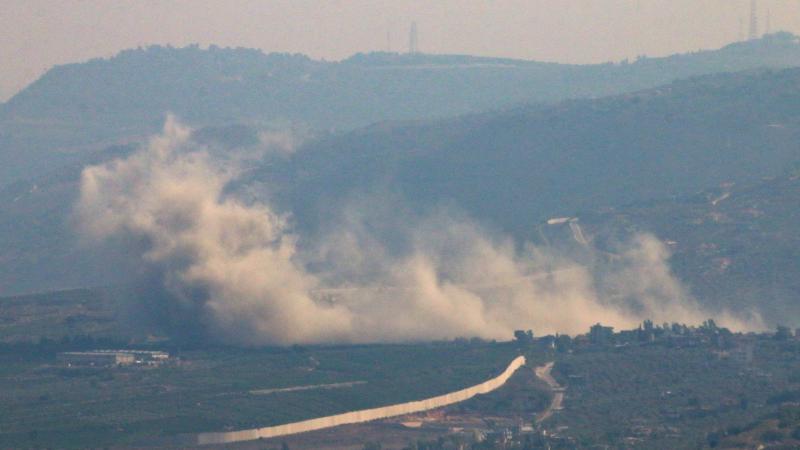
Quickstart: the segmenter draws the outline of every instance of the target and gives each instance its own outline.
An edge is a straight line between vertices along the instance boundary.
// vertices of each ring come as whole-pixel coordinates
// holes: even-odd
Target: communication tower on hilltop
[[[765,34],[767,34],[767,35],[771,33],[771,12],[768,8],[766,13],[765,30]]]
[[[757,0],[751,0],[750,5],[750,17],[749,36],[749,40],[753,40],[758,38],[758,27],[757,4]]]
[[[744,29],[744,19],[740,17],[739,21],[738,36],[738,41],[741,42],[745,40]]]
[[[417,26],[416,22],[412,22],[410,29],[409,36],[409,54],[417,54],[419,50],[418,49],[418,33]]]

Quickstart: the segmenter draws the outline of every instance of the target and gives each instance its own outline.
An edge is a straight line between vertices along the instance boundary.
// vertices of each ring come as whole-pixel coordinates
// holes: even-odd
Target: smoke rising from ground
[[[262,203],[244,202],[224,190],[238,175],[236,164],[221,164],[191,141],[191,130],[168,118],[163,133],[131,157],[84,169],[76,212],[86,238],[96,240],[127,238],[145,267],[157,273],[169,310],[202,328],[204,333],[235,343],[249,345],[336,342],[402,341],[476,336],[508,340],[514,329],[534,329],[537,334],[585,332],[595,322],[631,328],[644,319],[698,323],[710,315],[694,303],[668,270],[666,248],[651,235],[636,236],[620,253],[620,259],[597,270],[530,245],[519,251],[509,239],[497,238],[462,217],[444,214],[411,221],[405,229],[409,248],[390,252],[385,243],[368,232],[355,214],[345,214],[333,231],[311,248],[298,249],[299,237],[291,231],[288,219]],[[740,329],[749,325],[728,315],[720,321],[725,325]]]

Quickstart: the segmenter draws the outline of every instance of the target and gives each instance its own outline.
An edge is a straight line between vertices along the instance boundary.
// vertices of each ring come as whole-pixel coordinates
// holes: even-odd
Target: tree
[[[709,331],[715,331],[718,329],[717,325],[713,319],[709,319],[705,321],[704,321],[701,327]]]
[[[785,341],[791,339],[792,335],[791,331],[788,327],[784,326],[778,326],[775,334],[774,337],[776,340]]]
[[[514,335],[515,338],[518,343],[529,344],[533,342],[533,333],[531,329],[526,331],[522,330],[515,330]]]

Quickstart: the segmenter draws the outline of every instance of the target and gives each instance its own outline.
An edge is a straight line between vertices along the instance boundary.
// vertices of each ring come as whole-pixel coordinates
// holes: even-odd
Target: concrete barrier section
[[[522,355],[513,360],[501,374],[480,384],[450,393],[422,400],[376,408],[350,412],[281,425],[252,429],[227,432],[219,432],[201,433],[197,435],[197,445],[222,444],[267,438],[271,438],[324,429],[343,425],[360,423],[421,412],[446,406],[472,398],[476,395],[488,393],[501,387],[526,361]]]

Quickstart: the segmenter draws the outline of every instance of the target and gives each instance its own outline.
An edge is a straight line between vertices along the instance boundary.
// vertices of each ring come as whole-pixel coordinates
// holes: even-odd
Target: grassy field
[[[79,447],[130,444],[187,433],[268,426],[358,409],[380,406],[438,395],[483,381],[501,372],[519,351],[513,344],[472,341],[394,345],[333,346],[246,349],[216,346],[181,345],[171,341],[147,342],[147,330],[132,330],[124,321],[125,314],[114,299],[115,291],[94,289],[69,291],[0,299],[0,418],[0,447]],[[133,345],[170,351],[174,362],[161,367],[93,368],[67,368],[55,360],[59,351]],[[257,395],[250,391],[346,382],[362,382],[338,389],[317,389]]]
[[[724,346],[713,341],[674,345],[668,340],[621,345],[576,345],[570,350],[551,350],[544,339],[535,343],[465,341],[387,345],[316,346],[249,349],[148,340],[145,334],[130,333],[107,291],[69,291],[47,295],[0,299],[0,448],[50,447],[75,448],[175,443],[189,433],[261,427],[430,397],[474,385],[500,373],[521,350],[529,358],[529,367],[555,360],[554,377],[567,388],[564,408],[542,425],[572,447],[609,446],[613,448],[697,448],[727,442],[765,441],[781,435],[783,440],[795,439],[795,421],[781,429],[776,415],[784,408],[800,402],[800,339],[776,340],[771,334],[731,336]],[[550,401],[542,385],[529,374],[514,378],[500,391],[451,407],[450,411],[482,418],[501,416],[530,419]],[[56,362],[58,351],[96,348],[111,345],[169,350],[173,362],[162,367],[68,368]],[[263,393],[257,391],[336,383],[347,384],[336,388]]]
[[[428,397],[475,384],[499,373],[518,352],[511,344],[441,344],[387,345],[244,350],[230,348],[181,352],[178,363],[156,368],[145,367],[84,369],[60,367],[52,357],[42,356],[27,358],[5,356],[0,363],[0,399],[4,410],[0,420],[0,447],[77,447],[127,444],[184,433],[265,426]],[[366,382],[349,387],[254,395],[252,390],[344,382]]]
[[[90,335],[98,337],[128,338],[121,331],[118,308],[110,299],[107,291],[101,290],[77,289],[73,290],[22,296],[0,298],[0,343],[35,341],[45,338],[58,340],[66,336],[83,335]]]

